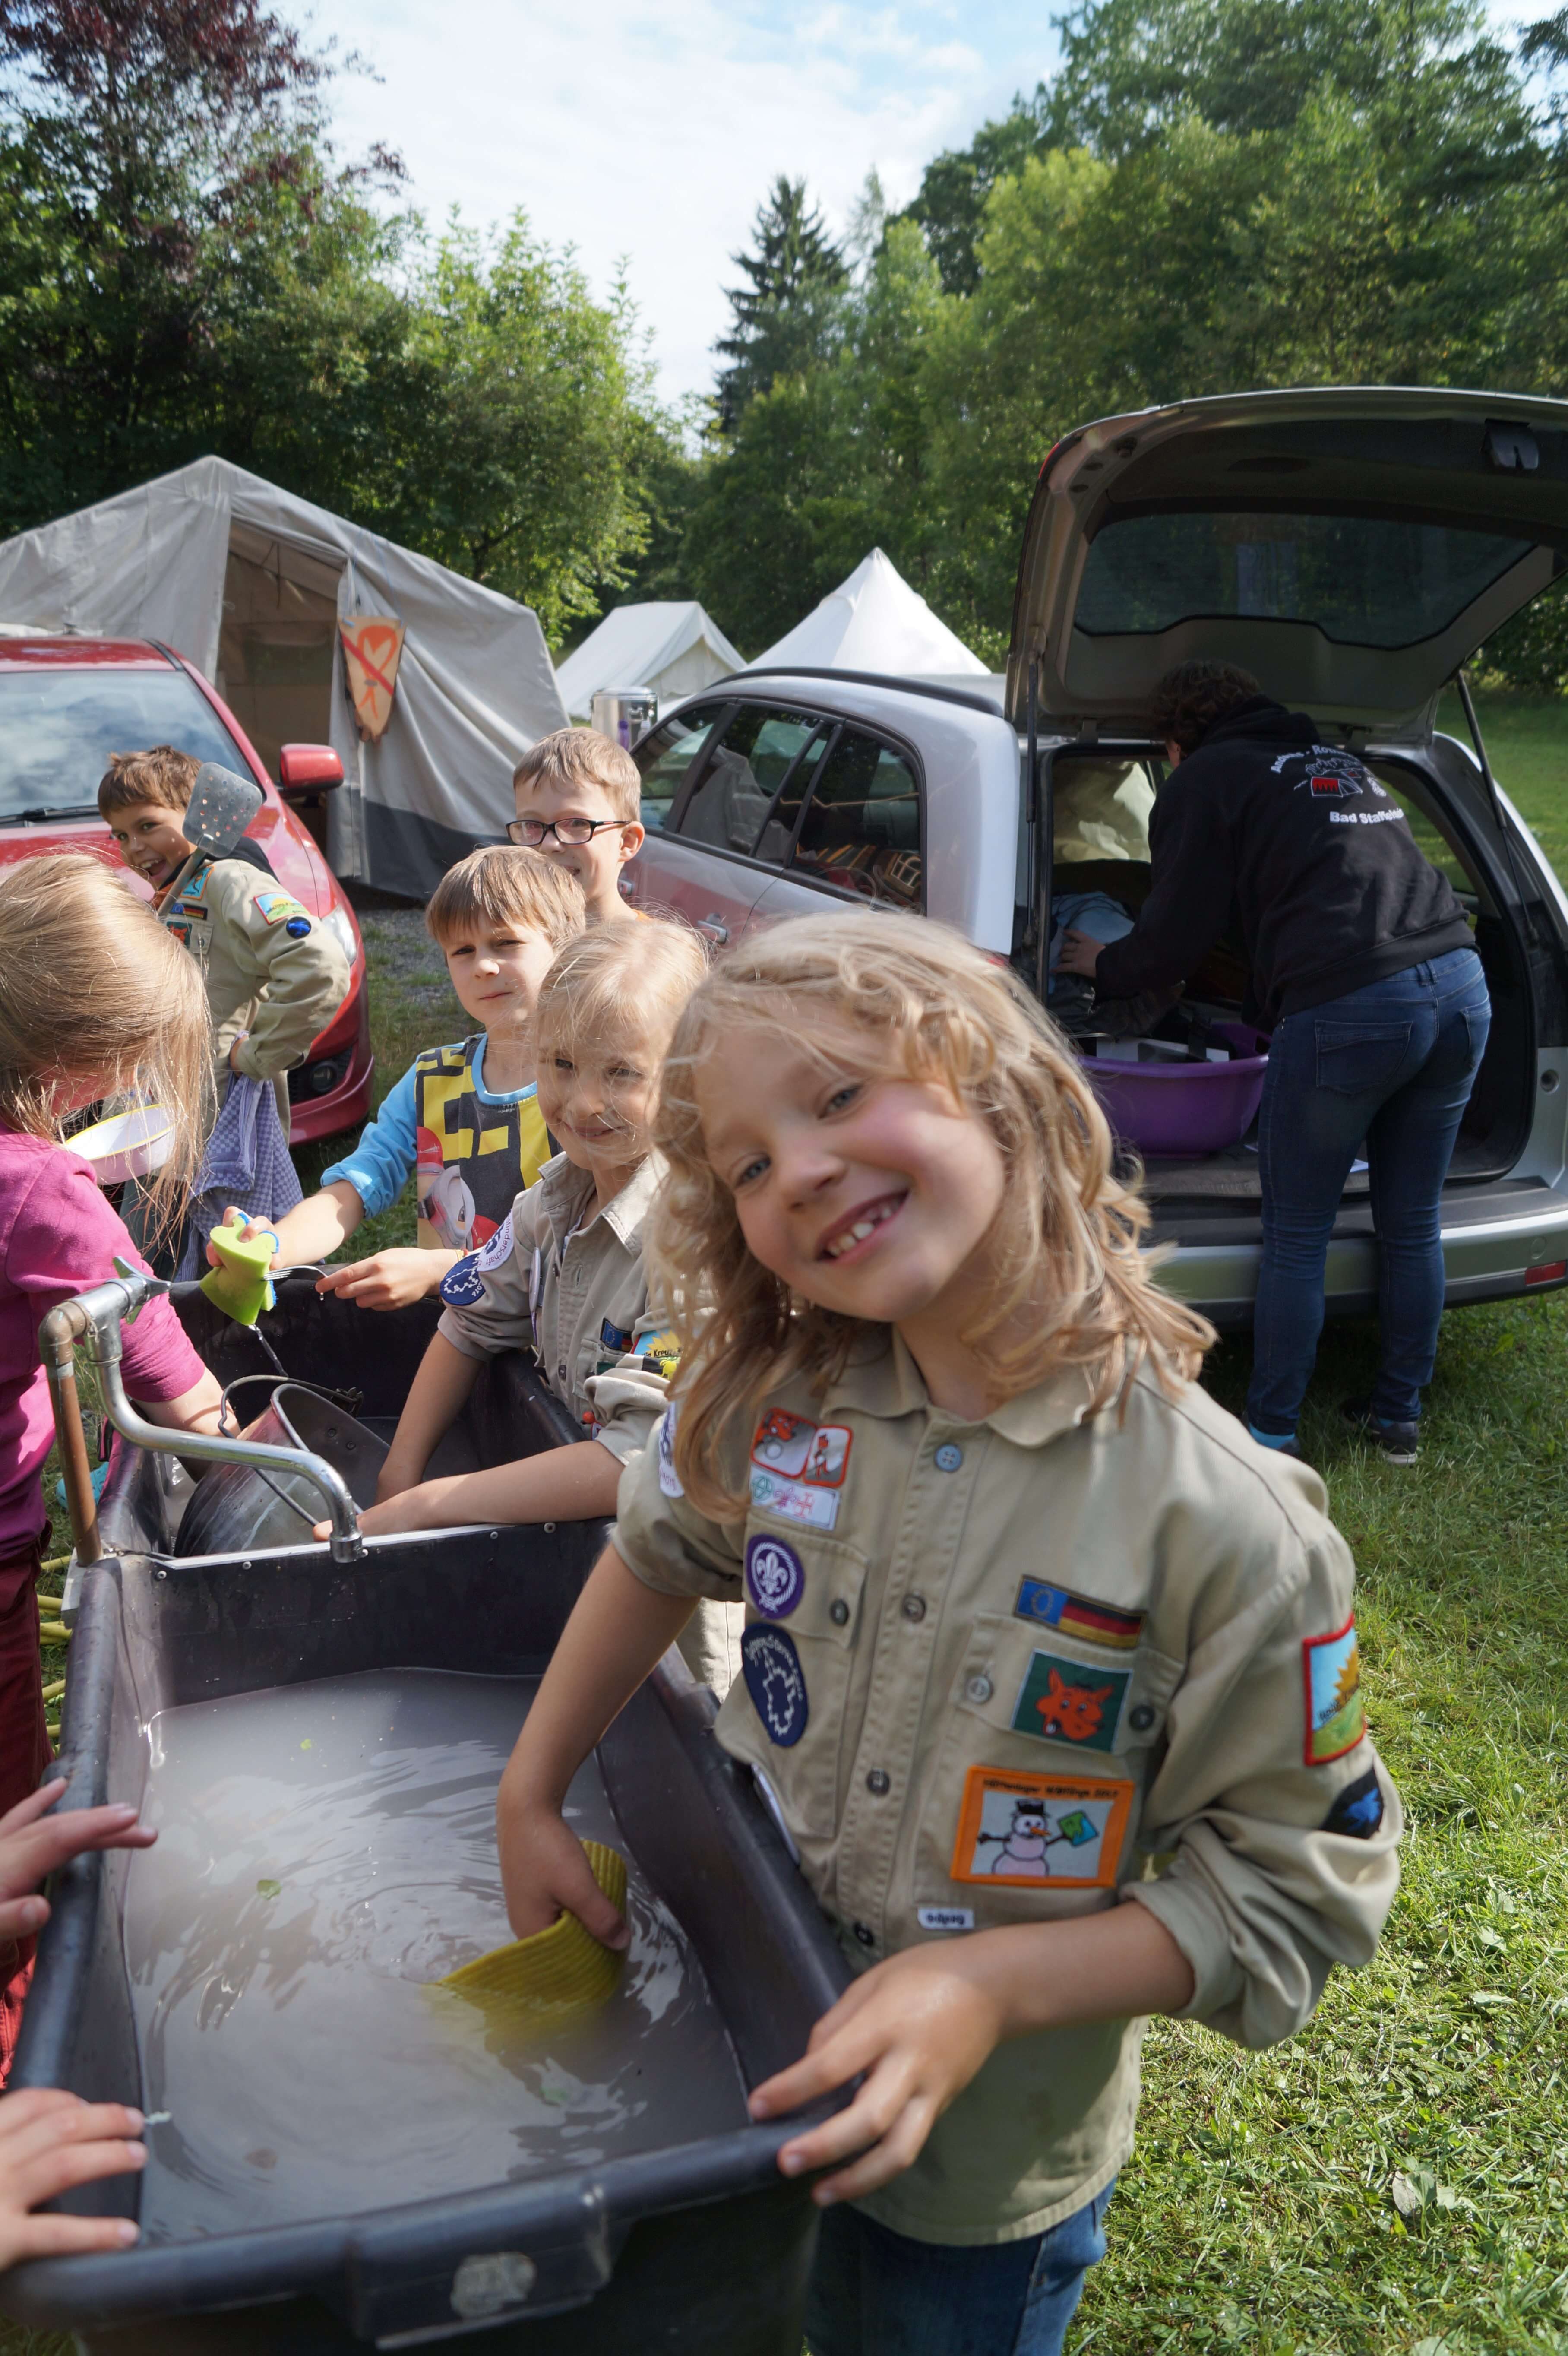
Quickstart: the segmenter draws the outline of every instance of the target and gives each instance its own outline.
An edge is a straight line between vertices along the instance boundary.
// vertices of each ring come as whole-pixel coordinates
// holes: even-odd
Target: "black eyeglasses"
[[[507,824],[507,834],[514,844],[528,847],[539,847],[552,833],[560,845],[578,848],[588,843],[599,831],[629,824],[635,821],[592,821],[585,819],[569,818],[560,821],[541,821],[535,819],[515,819]]]

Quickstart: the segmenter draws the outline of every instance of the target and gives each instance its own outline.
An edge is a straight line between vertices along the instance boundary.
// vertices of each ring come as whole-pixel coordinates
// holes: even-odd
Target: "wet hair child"
[[[541,739],[526,753],[513,774],[517,817],[507,830],[513,842],[536,847],[576,879],[583,891],[589,925],[636,917],[620,892],[621,873],[643,844],[645,831],[640,819],[641,778],[635,761],[624,747],[592,729],[567,728]]]
[[[1058,2351],[1134,2133],[1141,2015],[1192,2017],[1252,2047],[1289,2036],[1307,2019],[1331,1965],[1367,1960],[1395,1890],[1399,1804],[1366,1738],[1351,1615],[1352,1566],[1314,1475],[1258,1448],[1193,1381],[1211,1329],[1156,1287],[1138,1247],[1147,1214],[1114,1176],[1107,1124],[1059,1036],[1014,980],[950,932],[912,917],[847,914],[782,923],[729,955],[694,996],[671,1044],[654,1133],[669,1168],[650,1235],[650,1262],[682,1352],[677,1388],[656,1437],[622,1483],[616,1531],[562,1636],[499,1791],[497,1827],[511,1923],[524,1936],[567,1907],[612,1944],[627,1937],[559,1813],[571,1773],[680,1628],[695,1598],[746,1597],[742,1669],[717,1721],[720,1742],[767,1781],[782,1825],[858,1976],[795,2064],[751,2094],[753,2116],[773,2118],[862,2080],[846,2108],[783,2145],[784,2172],[827,2169],[815,2196],[827,2210],[807,2324],[818,2356],[898,2356],[912,2346]]]
[[[54,1433],[37,1335],[40,1322],[58,1302],[110,1277],[116,1254],[144,1266],[126,1227],[99,1190],[91,1167],[63,1141],[62,1123],[74,1109],[131,1088],[167,1108],[176,1138],[171,1158],[146,1187],[152,1226],[176,1218],[206,1133],[210,1041],[201,979],[194,962],[98,859],[61,853],[27,859],[0,872],[0,1815],[32,1792],[51,1755],[44,1712],[35,1584],[47,1526],[39,1478]],[[124,1333],[124,1384],[149,1419],[177,1428],[216,1430],[220,1388],[188,1343],[167,1300],[155,1300]],[[9,2064],[29,1963],[22,1957],[0,1989],[0,2081]]]
[[[442,877],[426,910],[427,929],[444,955],[453,991],[478,1028],[464,1040],[423,1050],[387,1096],[353,1151],[324,1171],[321,1189],[275,1223],[276,1265],[298,1266],[324,1259],[353,1237],[364,1219],[391,1208],[415,1174],[420,1246],[390,1248],[325,1271],[316,1287],[377,1311],[402,1307],[432,1292],[464,1253],[488,1241],[505,1218],[517,1192],[533,1184],[551,1150],[535,1085],[533,1026],[539,987],[559,950],[583,930],[583,896],[574,878],[536,851],[502,845],[470,852]]]
[[[667,1323],[648,1294],[642,1231],[663,1167],[649,1151],[648,1125],[659,1066],[678,1015],[707,969],[702,941],[685,927],[653,920],[645,926],[599,927],[567,945],[540,990],[536,1026],[540,1107],[562,1151],[517,1200],[501,1231],[443,1280],[443,1315],[413,1383],[363,1529],[371,1534],[467,1522],[519,1523],[610,1515],[624,1465],[643,1447],[664,1406],[676,1359]],[[596,1443],[541,1452],[493,1471],[427,1480],[422,1476],[434,1448],[467,1398],[484,1360],[507,1349],[533,1347],[546,1382]],[[688,1665],[706,1682],[727,1687],[731,1670],[731,1618],[710,1612],[686,1647]]]

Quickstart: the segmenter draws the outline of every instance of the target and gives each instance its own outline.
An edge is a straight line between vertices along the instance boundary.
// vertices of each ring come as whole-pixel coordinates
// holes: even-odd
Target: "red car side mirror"
[[[279,762],[279,791],[287,798],[335,788],[344,782],[344,772],[340,755],[330,746],[309,744],[286,744],[281,749]]]

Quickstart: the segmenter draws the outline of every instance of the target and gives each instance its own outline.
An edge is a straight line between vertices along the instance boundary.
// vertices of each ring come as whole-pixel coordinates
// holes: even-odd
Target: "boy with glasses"
[[[517,816],[507,830],[512,841],[540,852],[573,876],[583,893],[588,926],[637,916],[620,894],[620,873],[642,846],[645,832],[640,819],[641,776],[628,751],[596,731],[568,727],[541,739],[520,760],[514,774]]]

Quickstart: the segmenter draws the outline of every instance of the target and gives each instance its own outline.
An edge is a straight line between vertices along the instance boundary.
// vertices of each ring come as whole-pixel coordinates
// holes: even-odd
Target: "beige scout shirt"
[[[199,866],[176,900],[161,911],[164,924],[185,943],[202,969],[213,1029],[219,1102],[224,1098],[233,1042],[244,1033],[233,1066],[253,1079],[273,1081],[285,1135],[290,1122],[285,1074],[303,1062],[313,1042],[330,1023],[347,995],[351,979],[348,962],[337,942],[272,877],[243,861],[220,860]]]
[[[1083,1378],[1064,1376],[967,1425],[931,1405],[914,1360],[894,1335],[815,1398],[804,1381],[784,1387],[735,1446],[752,1499],[743,1525],[699,1516],[678,1488],[666,1421],[622,1480],[615,1542],[638,1577],[663,1592],[747,1597],[742,1670],[717,1722],[721,1742],[764,1775],[813,1890],[860,1968],[916,1942],[992,1926],[1074,1916],[1136,1897],[1160,1917],[1193,1966],[1192,2017],[1250,2046],[1286,2038],[1308,2019],[1331,1965],[1370,1958],[1396,1889],[1401,1804],[1365,1734],[1351,1613],[1353,1567],[1315,1474],[1260,1448],[1195,1385],[1171,1403],[1147,1376],[1132,1385],[1125,1415],[1086,1416]],[[916,2165],[861,2205],[890,2228],[937,2244],[981,2244],[1024,2237],[1060,2222],[1108,2182],[1132,2149],[1142,2023],[1111,2022],[1008,2041],[937,2123]]]
[[[651,1156],[613,1202],[582,1225],[594,1180],[561,1154],[547,1162],[534,1184],[517,1196],[507,1218],[481,1250],[452,1272],[443,1289],[446,1302],[437,1331],[459,1352],[473,1358],[532,1347],[547,1383],[578,1422],[624,1465],[643,1448],[666,1403],[677,1348],[661,1313],[649,1304],[642,1247],[643,1223],[663,1167]],[[683,1635],[680,1649],[693,1675],[723,1696],[738,1670],[742,1609],[728,1601],[702,1610]],[[461,1290],[474,1297],[459,1304],[450,1295]]]

